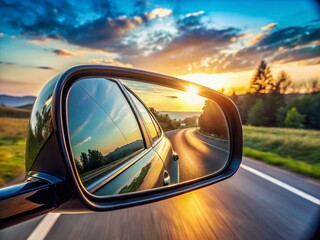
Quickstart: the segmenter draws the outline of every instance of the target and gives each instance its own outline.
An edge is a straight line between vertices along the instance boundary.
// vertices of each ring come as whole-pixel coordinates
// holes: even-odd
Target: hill
[[[8,107],[4,106],[0,106],[0,117],[5,118],[21,118],[28,119],[30,117],[31,109],[20,108]]]
[[[33,104],[36,98],[37,97],[31,96],[14,96],[2,94],[1,96],[0,94],[0,105],[3,105],[11,107],[17,107],[26,105]]]

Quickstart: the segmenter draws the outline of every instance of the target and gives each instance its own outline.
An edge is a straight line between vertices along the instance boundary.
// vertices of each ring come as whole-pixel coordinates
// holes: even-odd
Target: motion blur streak
[[[27,239],[28,240],[37,240],[44,239],[47,235],[50,230],[55,223],[57,221],[61,214],[59,213],[48,213],[37,226]]]

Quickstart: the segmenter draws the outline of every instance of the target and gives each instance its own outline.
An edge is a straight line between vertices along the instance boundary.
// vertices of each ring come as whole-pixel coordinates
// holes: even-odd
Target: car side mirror
[[[0,218],[5,227],[12,224],[12,220],[23,221],[53,209],[59,212],[100,211],[129,207],[159,200],[185,193],[223,180],[233,175],[240,165],[242,156],[242,128],[238,110],[230,99],[211,89],[183,80],[155,73],[132,69],[109,66],[86,65],[74,67],[57,76],[45,86],[38,97],[31,114],[26,150],[26,162],[27,176],[24,183],[0,190],[0,209],[11,209],[1,213]],[[14,206],[17,202],[24,203],[24,208],[13,209],[6,205]]]

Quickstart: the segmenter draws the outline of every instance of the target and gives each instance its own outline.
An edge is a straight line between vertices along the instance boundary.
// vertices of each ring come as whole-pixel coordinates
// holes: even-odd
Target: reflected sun
[[[198,94],[199,90],[197,87],[193,86],[188,86],[185,92],[181,92],[180,97],[180,98],[183,102],[183,106],[184,104],[185,108],[189,108],[191,110],[196,111],[194,110],[198,111],[202,109],[204,102],[204,98],[199,96]]]
[[[187,87],[187,89],[186,94],[190,95],[192,97],[197,96],[198,92],[198,88],[197,88],[193,86],[191,86]]]

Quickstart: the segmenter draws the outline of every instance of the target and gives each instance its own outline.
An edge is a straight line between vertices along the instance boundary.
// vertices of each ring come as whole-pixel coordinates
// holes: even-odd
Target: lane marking
[[[194,136],[193,132],[190,132],[190,133],[193,137],[199,141],[212,147],[225,152],[228,153],[229,153],[229,150],[226,150],[213,145],[206,142],[202,140],[201,140],[195,136]]]
[[[319,199],[304,192],[281,181],[274,178],[255,169],[243,164],[241,164],[240,167],[272,183],[289,191],[309,201],[318,205],[320,205],[320,199]]]
[[[55,223],[58,219],[60,217],[61,213],[48,213],[36,227],[26,240],[40,240],[45,239],[45,238]]]
[[[300,190],[270,176],[259,171],[244,164],[241,164],[240,167],[272,183],[289,191],[311,202],[315,204],[320,205],[320,199],[319,199]],[[200,141],[208,145],[223,151],[228,152],[223,149],[220,149],[220,148],[210,144],[206,142],[201,140],[193,135],[193,132],[189,133],[195,138]]]

